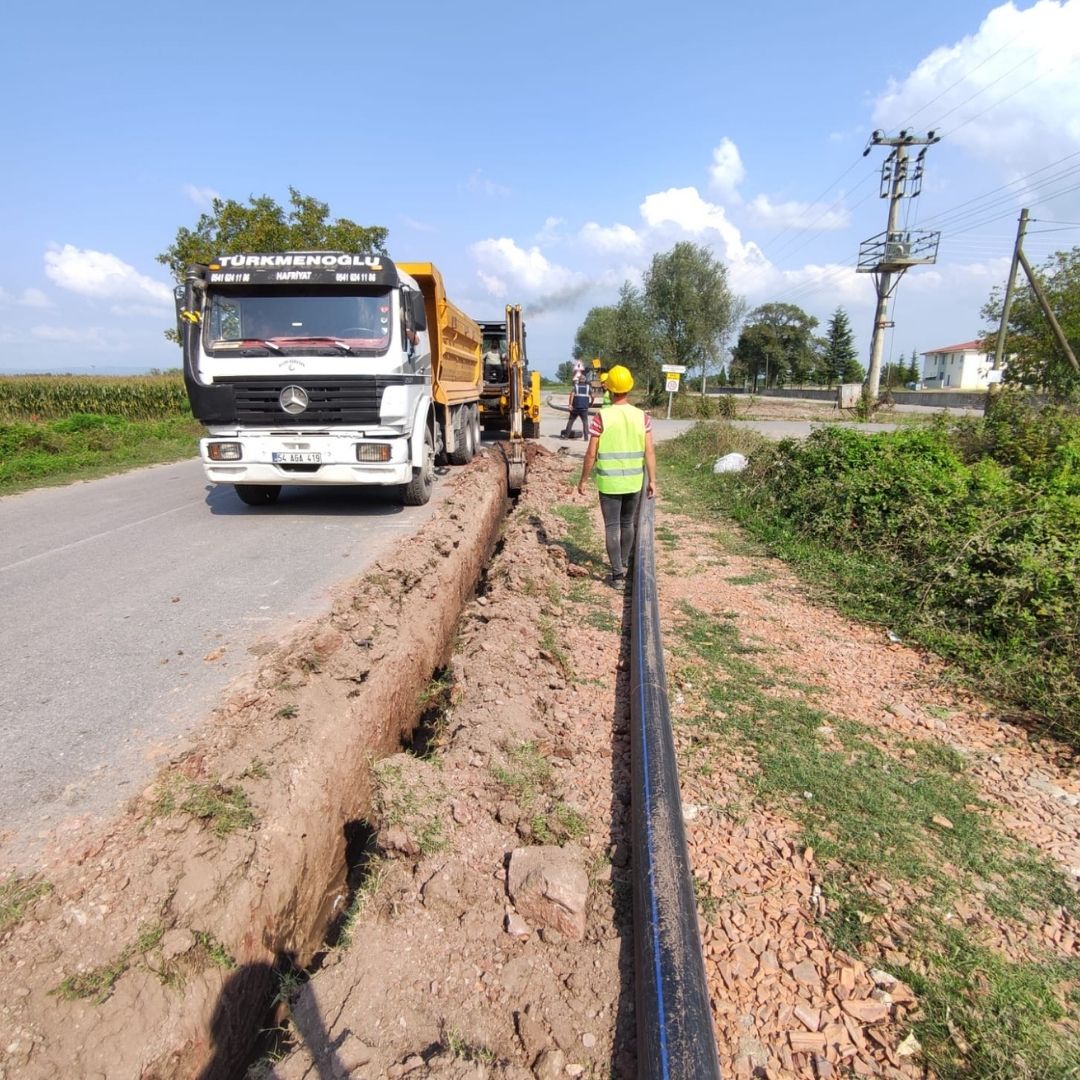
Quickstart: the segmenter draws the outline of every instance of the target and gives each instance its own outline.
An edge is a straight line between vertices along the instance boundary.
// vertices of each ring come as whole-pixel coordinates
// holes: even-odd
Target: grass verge
[[[800,826],[802,844],[815,850],[829,909],[821,925],[832,944],[886,968],[890,966],[874,935],[904,925],[906,938],[899,944],[910,965],[891,968],[914,987],[923,1006],[914,1030],[939,1080],[1033,1076],[1065,1080],[1080,1057],[1080,960],[1051,955],[1032,944],[1019,959],[1008,959],[983,941],[1005,927],[1021,942],[1052,913],[1080,919],[1080,899],[1062,874],[1033,848],[995,827],[992,809],[965,776],[965,758],[941,743],[911,740],[830,713],[809,703],[801,687],[767,666],[768,654],[742,641],[734,621],[684,604],[674,631],[674,682],[695,687],[702,707],[685,722],[699,738],[697,756],[721,754],[735,746],[751,751],[759,769],[746,779],[758,802],[781,809]],[[965,925],[957,925],[956,904],[973,912]]]
[[[196,456],[202,427],[189,416],[180,415],[157,419],[127,419],[117,416],[90,414],[77,414],[58,420],[0,420],[0,495],[42,486],[64,484],[79,480],[90,479],[147,465],[177,461]]]

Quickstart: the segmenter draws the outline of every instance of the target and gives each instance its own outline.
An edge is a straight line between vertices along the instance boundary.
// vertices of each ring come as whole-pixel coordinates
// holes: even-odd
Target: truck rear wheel
[[[434,442],[430,429],[425,428],[425,437],[422,464],[419,469],[414,469],[412,480],[401,488],[402,503],[407,506],[416,506],[425,505],[430,499],[432,493],[434,482],[435,455]]]
[[[236,484],[235,489],[237,495],[243,503],[252,506],[265,506],[275,504],[281,492],[281,485],[258,485]]]
[[[464,465],[469,463],[475,455],[476,449],[475,431],[470,410],[466,405],[456,410],[454,422],[455,432],[455,450],[448,456],[452,465]]]

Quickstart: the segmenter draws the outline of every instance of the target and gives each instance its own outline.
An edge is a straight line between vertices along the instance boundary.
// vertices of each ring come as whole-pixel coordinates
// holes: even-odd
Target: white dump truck
[[[210,432],[199,444],[206,477],[215,484],[233,484],[240,499],[253,506],[274,503],[284,485],[394,485],[406,505],[422,505],[431,497],[437,459],[466,464],[479,448],[482,332],[476,323],[446,299],[441,274],[429,263],[394,263],[383,255],[339,252],[236,253],[190,269],[176,295],[186,386],[194,415]]]

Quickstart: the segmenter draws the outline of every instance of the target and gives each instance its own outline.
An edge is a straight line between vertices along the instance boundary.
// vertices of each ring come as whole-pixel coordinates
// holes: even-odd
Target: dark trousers
[[[582,422],[582,426],[583,438],[587,440],[589,436],[588,432],[589,418],[588,410],[571,410],[566,426],[563,431],[563,435],[568,436],[573,429],[574,421],[580,417]]]
[[[605,543],[613,577],[617,578],[626,575],[635,540],[636,520],[641,494],[640,490],[626,494],[600,494],[600,504],[605,527]]]

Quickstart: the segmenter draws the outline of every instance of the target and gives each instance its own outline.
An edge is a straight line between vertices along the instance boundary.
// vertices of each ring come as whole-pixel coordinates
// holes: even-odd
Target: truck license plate
[[[286,452],[272,452],[272,462],[276,464],[321,464],[321,452],[306,452],[288,451]]]

